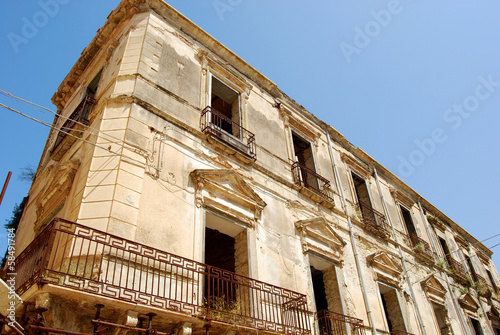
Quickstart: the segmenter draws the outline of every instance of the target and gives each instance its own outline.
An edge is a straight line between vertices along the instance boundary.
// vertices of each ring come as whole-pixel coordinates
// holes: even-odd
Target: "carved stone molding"
[[[422,289],[423,289],[429,301],[431,301],[441,305],[445,305],[446,296],[447,290],[434,275],[428,277],[428,278],[421,282]]]
[[[233,170],[229,169],[218,169],[214,170],[193,170],[190,175],[195,185],[195,199],[197,207],[206,206],[217,210],[235,218],[245,223],[250,227],[254,226],[255,221],[260,219],[263,208],[267,205],[241,176]]]
[[[394,285],[399,287],[401,283],[401,277],[402,269],[398,263],[394,259],[384,252],[380,251],[371,255],[367,257],[368,263],[372,265],[372,268],[374,275],[375,280],[383,282]]]
[[[340,155],[342,160],[343,161],[347,164],[357,173],[368,182],[370,181],[371,171],[370,166],[367,164],[356,158],[351,156],[346,153],[342,152]]]
[[[42,230],[43,226],[62,208],[70,191],[79,166],[81,162],[75,161],[70,161],[68,162],[55,164],[46,168],[38,179],[48,181],[39,194],[38,197],[36,212],[35,231],[37,233]]]
[[[415,203],[415,201],[400,191],[391,186],[389,189],[391,194],[397,201],[401,203],[405,206],[410,210],[411,210],[411,208]]]
[[[461,297],[458,300],[463,309],[468,312],[474,315],[475,315],[479,307],[479,305],[477,301],[469,294],[466,294]]]
[[[300,234],[303,251],[305,253],[309,252],[330,260],[336,263],[341,263],[342,261],[343,247],[347,244],[334,230],[324,217],[313,217],[315,218],[301,220],[294,223]]]

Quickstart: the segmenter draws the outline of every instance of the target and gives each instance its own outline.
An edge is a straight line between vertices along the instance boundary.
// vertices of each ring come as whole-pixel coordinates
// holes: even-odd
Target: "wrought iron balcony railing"
[[[415,251],[421,254],[430,260],[434,260],[434,254],[430,246],[426,241],[419,237],[415,234],[411,233],[410,236],[411,245]]]
[[[49,284],[129,302],[161,308],[201,318],[265,331],[296,335],[310,334],[309,314],[305,295],[201,263],[72,222],[56,218],[16,259],[17,282],[16,292],[21,295],[34,285]]]
[[[332,203],[334,203],[330,186],[330,181],[320,175],[311,169],[308,168],[304,165],[296,161],[292,166],[292,171],[296,185],[303,186],[317,194],[324,199]]]
[[[61,131],[59,132],[54,145],[54,148],[57,148],[62,141],[66,138],[69,132],[77,125],[81,125],[88,126],[90,120],[88,120],[92,107],[95,103],[95,99],[90,95],[86,95],[67,120],[63,124],[60,129]],[[76,134],[74,135],[80,137],[82,134]]]
[[[316,319],[319,329],[320,335],[344,335],[348,334],[357,335],[364,335],[365,333],[364,325],[362,320],[344,315],[336,313],[327,310],[323,310],[316,313]]]
[[[244,156],[254,161],[256,160],[256,152],[255,135],[212,107],[208,106],[203,109],[201,117],[201,128],[203,133],[208,134]]]
[[[476,275],[477,282],[475,283],[476,289],[480,295],[489,297],[492,293],[492,288],[489,284],[486,279],[481,276],[477,274]]]
[[[470,277],[465,265],[455,260],[451,257],[447,257],[446,259],[448,264],[450,273],[454,275],[456,277],[464,282],[467,282]]]
[[[375,233],[386,237],[390,236],[389,226],[387,223],[385,215],[381,213],[376,210],[369,204],[360,201],[356,206],[357,213],[361,215],[361,221],[370,229]]]

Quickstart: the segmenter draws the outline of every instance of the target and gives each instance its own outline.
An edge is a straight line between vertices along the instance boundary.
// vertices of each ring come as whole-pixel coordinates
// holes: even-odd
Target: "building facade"
[[[162,0],[124,0],[112,13],[52,97],[59,113],[49,135],[16,237],[15,290],[24,303],[18,303],[14,314],[19,325],[4,326],[3,332],[71,331],[76,333],[119,332],[170,334],[212,333],[347,334],[500,334],[500,277],[491,259],[492,252],[384,167],[278,89],[275,84]],[[8,305],[3,304],[0,313],[9,316]]]

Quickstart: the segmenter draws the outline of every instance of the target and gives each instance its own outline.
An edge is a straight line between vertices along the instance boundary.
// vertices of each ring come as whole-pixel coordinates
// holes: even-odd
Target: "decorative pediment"
[[[342,251],[346,243],[333,229],[330,223],[328,223],[324,217],[317,217],[298,221],[295,224],[296,228],[299,230],[304,253],[308,252],[316,254],[335,262],[341,262]]]
[[[500,313],[498,309],[495,306],[491,305],[488,311],[486,312],[489,319],[493,319],[500,320]]]
[[[48,181],[39,194],[37,203],[35,229],[37,233],[42,230],[44,225],[49,222],[52,218],[63,206],[68,196],[80,163],[77,161],[71,161],[63,163],[58,163],[47,167],[37,179]]]
[[[405,206],[410,210],[411,208],[415,202],[415,201],[402,192],[391,186],[389,189],[390,189],[390,192],[394,198]]]
[[[194,170],[190,175],[195,184],[195,194],[197,207],[206,206],[216,209],[239,220],[247,223],[250,227],[254,227],[254,221],[260,219],[262,211],[266,204],[241,176],[233,170],[227,169],[219,169],[217,170]]]
[[[342,152],[340,155],[342,160],[351,167],[352,170],[358,174],[363,178],[368,181],[370,179],[371,171],[370,166],[364,162],[357,158],[349,155],[346,153]]]
[[[378,252],[367,257],[368,263],[372,265],[374,276],[376,280],[399,286],[401,278],[402,269],[396,261],[391,257],[384,252]]]
[[[421,286],[426,294],[427,298],[433,302],[443,305],[445,304],[447,290],[436,277],[433,275],[428,277],[428,278],[421,282]]]
[[[470,294],[466,294],[464,295],[458,299],[461,306],[467,311],[475,314],[479,307],[479,305],[475,300]]]

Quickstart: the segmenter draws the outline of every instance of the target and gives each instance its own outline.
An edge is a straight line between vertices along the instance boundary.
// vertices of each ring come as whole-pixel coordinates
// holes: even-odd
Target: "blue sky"
[[[277,84],[279,88],[381,163],[479,240],[483,240],[500,233],[497,212],[500,201],[500,147],[500,63],[500,2],[495,0],[472,1],[444,0],[437,2],[409,0],[371,1],[305,0],[174,0],[166,1]],[[54,110],[50,99],[65,76],[119,1],[40,0],[36,1],[3,0],[0,6],[0,88]],[[0,225],[10,218],[13,207],[27,194],[29,184],[18,179],[22,168],[29,164],[37,166],[49,128],[1,108],[0,113],[0,141],[1,145],[0,178],[2,185],[9,170],[14,173],[0,209]],[[50,123],[53,117],[17,103],[0,95],[0,102]],[[483,242],[488,248],[500,243],[500,236]],[[5,250],[6,235],[3,229],[0,238],[0,250]],[[500,265],[500,257],[494,254],[495,263]],[[500,246],[492,251],[500,254]]]

